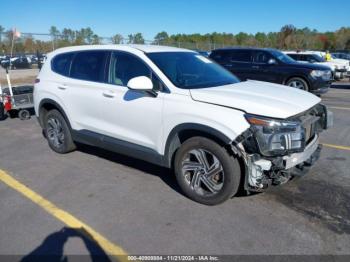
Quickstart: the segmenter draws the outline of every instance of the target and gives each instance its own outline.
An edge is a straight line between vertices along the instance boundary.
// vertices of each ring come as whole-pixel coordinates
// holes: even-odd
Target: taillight
[[[40,82],[40,79],[38,78],[36,78],[34,84],[35,82],[35,84]]]

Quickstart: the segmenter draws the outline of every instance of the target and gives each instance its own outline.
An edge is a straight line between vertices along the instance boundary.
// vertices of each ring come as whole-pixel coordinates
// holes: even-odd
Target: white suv
[[[337,80],[343,79],[348,69],[347,65],[343,63],[339,63],[339,61],[334,60],[330,61],[326,61],[322,55],[321,57],[322,52],[304,51],[306,52],[294,51],[285,51],[287,52],[283,52],[298,62],[309,63],[317,64],[327,66],[331,69],[332,73],[334,79]],[[349,62],[346,63],[349,64]]]
[[[193,200],[210,205],[218,204],[235,195],[240,187],[248,192],[264,190],[270,186],[282,184],[294,177],[302,175],[318,158],[320,150],[319,133],[332,125],[332,114],[320,102],[320,98],[302,90],[275,84],[255,81],[240,82],[235,76],[207,58],[193,51],[169,47],[135,45],[131,46],[87,46],[63,48],[50,53],[36,81],[34,92],[36,114],[47,138],[50,148],[59,153],[66,153],[75,149],[78,142],[100,147],[136,158],[174,169],[177,180],[184,193]]]

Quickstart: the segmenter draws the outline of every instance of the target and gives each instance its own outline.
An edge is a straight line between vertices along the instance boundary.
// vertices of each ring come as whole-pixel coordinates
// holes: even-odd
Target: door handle
[[[57,88],[61,90],[66,90],[67,89],[67,85],[58,85]]]
[[[114,98],[115,97],[115,93],[112,91],[105,91],[102,93],[104,97],[110,98]]]
[[[253,69],[259,69],[261,67],[257,66],[252,66]]]

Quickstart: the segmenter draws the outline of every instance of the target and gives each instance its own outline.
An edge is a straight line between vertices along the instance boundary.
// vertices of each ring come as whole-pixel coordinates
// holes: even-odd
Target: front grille
[[[330,80],[331,80],[332,76],[332,72],[330,71],[325,71],[327,72],[323,75],[322,79],[323,77],[323,80],[327,80],[325,81]]]
[[[302,126],[305,128],[305,139],[306,145],[314,138],[316,134],[315,129],[315,124],[313,123],[309,124],[306,124]],[[318,121],[318,120],[319,119],[315,120]]]
[[[302,113],[288,119],[290,119],[296,121],[300,121],[305,130],[305,139],[306,145],[308,144],[312,141],[316,134],[320,132],[323,128],[323,122],[325,118],[325,115],[324,106],[320,104],[319,104]]]

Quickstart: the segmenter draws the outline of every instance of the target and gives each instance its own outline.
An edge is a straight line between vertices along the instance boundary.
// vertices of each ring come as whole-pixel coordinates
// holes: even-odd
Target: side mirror
[[[145,76],[138,76],[140,77],[136,77],[129,80],[127,84],[127,87],[133,90],[148,91],[149,91],[153,89],[153,84],[150,78],[149,78]]]
[[[271,65],[276,65],[277,63],[278,62],[274,59],[272,58],[268,60],[268,64]]]
[[[151,79],[145,76],[140,76],[131,79],[128,81],[127,86],[129,89],[139,91],[144,91],[154,97],[157,97],[157,92],[153,90],[153,83]]]

